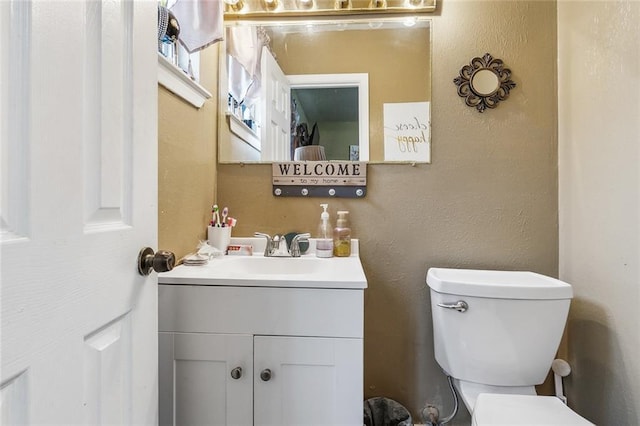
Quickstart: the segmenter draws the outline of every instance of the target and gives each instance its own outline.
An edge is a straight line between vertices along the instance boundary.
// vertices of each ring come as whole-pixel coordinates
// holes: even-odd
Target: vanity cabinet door
[[[252,402],[253,358],[253,336],[197,333],[159,333],[159,411],[160,425],[182,426],[191,425],[218,425],[251,426],[253,419]]]
[[[363,381],[363,350],[362,339],[337,338],[254,336],[254,401],[255,425],[285,426],[290,425],[362,425]]]

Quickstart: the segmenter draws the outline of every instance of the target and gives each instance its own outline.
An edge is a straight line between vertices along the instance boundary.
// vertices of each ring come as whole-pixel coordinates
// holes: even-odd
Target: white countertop
[[[311,239],[309,251],[299,258],[285,257],[263,257],[265,238],[232,238],[231,244],[252,244],[254,256],[223,256],[212,258],[206,265],[200,266],[179,265],[171,271],[158,274],[159,284],[220,286],[267,287],[354,289],[363,289],[367,287],[367,282],[358,253],[358,240],[352,240],[352,253],[350,257],[316,258],[314,249],[315,240]]]

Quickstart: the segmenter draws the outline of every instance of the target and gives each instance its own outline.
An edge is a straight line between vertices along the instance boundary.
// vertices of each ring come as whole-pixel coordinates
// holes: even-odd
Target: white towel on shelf
[[[223,39],[223,0],[178,0],[171,8],[180,25],[180,32],[179,39],[182,44],[190,54],[203,49]]]

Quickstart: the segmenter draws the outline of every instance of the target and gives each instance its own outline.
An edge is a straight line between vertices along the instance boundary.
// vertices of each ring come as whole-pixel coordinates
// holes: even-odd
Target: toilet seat
[[[473,412],[472,421],[472,426],[506,425],[511,426],[523,425],[532,426],[567,426],[571,425],[580,426],[594,425],[592,423],[577,414],[556,397],[548,396],[515,395],[499,394],[489,394],[485,393],[478,396]]]

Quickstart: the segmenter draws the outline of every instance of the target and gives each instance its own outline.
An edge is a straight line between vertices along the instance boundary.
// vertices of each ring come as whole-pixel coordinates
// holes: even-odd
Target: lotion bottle
[[[347,257],[351,255],[351,230],[348,223],[348,211],[337,211],[338,219],[333,234],[333,254],[337,257]]]
[[[330,216],[327,210],[329,204],[319,204],[324,209],[320,216],[321,220],[319,226],[316,244],[316,256],[320,258],[329,258],[333,256],[333,231],[330,222]]]

